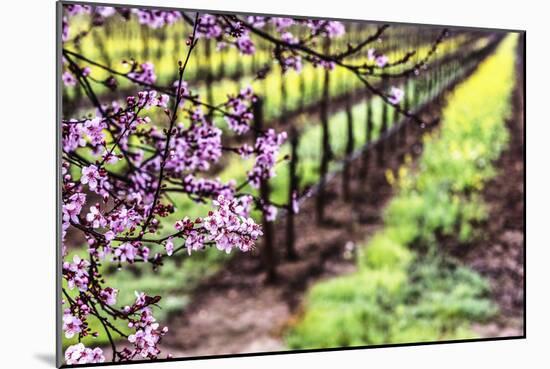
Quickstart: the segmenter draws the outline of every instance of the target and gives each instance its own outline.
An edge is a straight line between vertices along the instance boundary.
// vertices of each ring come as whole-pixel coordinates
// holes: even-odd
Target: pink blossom
[[[86,216],[86,220],[91,224],[93,229],[94,228],[105,227],[107,222],[106,220],[100,212],[99,209],[98,204],[95,205],[90,207],[90,211]]]
[[[222,34],[222,27],[218,23],[217,17],[209,14],[202,14],[199,18],[197,29],[197,33],[199,37],[212,38],[219,38]]]
[[[86,195],[82,193],[76,193],[71,195],[68,200],[64,202],[63,207],[63,222],[67,228],[70,221],[74,223],[80,223],[78,217],[86,200]]]
[[[237,198],[235,200],[237,205],[233,208],[236,214],[246,218],[249,217],[252,205],[254,200],[252,196],[250,195],[244,195]]]
[[[68,20],[69,19],[65,16],[63,16],[62,21],[62,42],[64,42],[68,41],[69,37],[70,31]]]
[[[388,94],[388,99],[390,103],[395,105],[400,103],[402,100],[404,96],[404,91],[401,89],[397,87],[391,87],[391,90],[389,96]]]
[[[380,55],[376,57],[375,62],[378,67],[384,67],[388,62],[388,57],[385,55]]]
[[[66,338],[71,338],[76,334],[80,333],[82,330],[82,321],[78,318],[74,316],[69,312],[65,312],[63,316],[63,329],[65,333]]]
[[[296,192],[295,190],[292,194],[292,198],[291,209],[294,214],[297,214],[299,211],[299,204],[298,197]]]
[[[69,87],[73,87],[75,86],[77,81],[76,79],[72,73],[68,71],[65,71],[62,76],[62,78],[64,85]]]
[[[174,245],[173,240],[171,237],[166,241],[165,248],[166,252],[168,256],[170,256],[172,255],[174,250]]]
[[[247,18],[247,22],[251,24],[254,28],[262,28],[265,26],[266,22],[266,18],[262,16],[248,16]]]
[[[254,148],[247,144],[243,144],[239,149],[238,147],[238,153],[241,157],[245,159],[252,155],[254,151]]]
[[[187,129],[183,124],[179,124],[174,138],[171,141],[171,147],[170,156],[166,163],[166,168],[178,173],[198,170],[204,171],[209,169],[211,164],[217,162],[222,154],[222,146],[221,139],[222,131],[211,123],[205,120],[197,122],[193,122]]]
[[[84,131],[87,135],[90,141],[93,146],[102,145],[105,143],[105,136],[104,131],[107,127],[106,123],[101,117],[97,117],[86,121],[84,125]]]
[[[230,96],[230,97],[226,104],[231,115],[226,115],[225,118],[228,124],[229,128],[239,135],[245,134],[249,130],[253,117],[253,115],[251,110],[252,104],[256,99],[252,89],[249,85],[248,87],[242,89],[237,96]]]
[[[102,301],[108,305],[115,305],[116,303],[116,299],[118,294],[118,290],[110,287],[107,287],[102,290],[101,290],[99,295]]]
[[[88,270],[90,263],[88,260],[82,259],[77,255],[74,255],[72,263],[68,262],[63,262],[63,274],[66,280],[67,280],[68,288],[72,290],[76,286],[80,291],[84,292],[88,290],[89,277]]]
[[[84,5],[68,4],[63,6],[69,16],[75,16],[81,14],[89,14],[93,8],[89,5]]]
[[[129,263],[133,263],[136,256],[137,256],[138,252],[137,248],[131,243],[127,242],[126,242],[117,247],[114,251],[114,255],[122,262],[124,262],[128,261]]]
[[[93,348],[95,349],[86,348],[83,343],[78,343],[78,344],[70,346],[66,349],[65,354],[65,360],[66,364],[71,365],[78,364],[101,363],[105,361],[105,357],[101,348]]]
[[[237,43],[237,47],[242,54],[249,55],[254,54],[255,50],[255,47],[253,42],[250,38],[248,34],[243,34],[242,36],[238,38]]]
[[[155,29],[158,28],[175,23],[179,19],[181,19],[181,13],[178,11],[161,11],[157,10],[141,9],[134,8],[130,10],[133,14],[137,15],[139,23],[145,25]]]
[[[139,65],[137,69],[127,74],[129,75],[127,76],[139,82],[147,84],[154,84],[157,78],[154,69],[154,64],[150,62],[146,62]]]
[[[328,37],[333,38],[339,37],[343,35],[345,33],[345,29],[344,24],[338,21],[328,21],[327,24],[326,28],[328,36]]]
[[[367,58],[369,61],[373,61],[375,58],[375,49],[373,48],[369,48],[367,51]]]
[[[95,12],[105,18],[112,16],[116,13],[116,9],[114,7],[106,6],[98,6],[96,7],[95,8]]]
[[[264,209],[263,209],[266,215],[266,220],[271,222],[276,220],[278,210],[275,206],[271,205],[264,206]]]
[[[198,230],[193,229],[192,228],[187,235],[186,242],[185,240],[185,245],[187,249],[188,255],[191,255],[191,252],[194,251],[203,250],[205,246],[204,244],[206,239],[206,236]]]
[[[62,140],[63,150],[66,152],[72,152],[80,147],[84,147],[86,145],[86,141],[84,137],[84,129],[82,123],[77,123],[73,120],[62,124],[63,129],[62,132]]]
[[[289,69],[293,69],[298,73],[300,73],[302,69],[302,60],[301,56],[292,54],[290,55],[281,57],[280,62],[281,62],[281,66],[284,72],[285,72]]]
[[[271,19],[272,22],[276,27],[279,32],[283,31],[294,24],[294,20],[291,18],[279,17],[275,17]]]
[[[291,32],[285,32],[281,34],[281,39],[285,42],[289,44],[296,44],[299,42],[298,38],[294,36]]]
[[[92,191],[96,189],[98,185],[100,178],[101,178],[98,170],[97,166],[93,165],[91,165],[87,167],[83,167],[81,173],[82,171],[81,182],[83,184],[88,184],[89,187]]]
[[[166,108],[168,107],[169,97],[167,94],[163,94],[159,97],[158,102],[158,106],[161,107]]]
[[[257,238],[263,234],[260,227],[254,222],[252,218],[247,218],[237,215],[235,210],[239,205],[237,200],[233,199],[226,199],[222,194],[212,203],[219,208],[204,219],[204,227],[208,232],[206,240],[215,242],[218,249],[229,253],[235,247],[245,251],[250,250]]]
[[[274,167],[280,147],[287,139],[286,131],[278,134],[272,129],[268,129],[266,133],[261,136],[256,140],[255,149],[257,154],[254,166],[248,174],[249,183],[254,187],[258,189],[261,179],[267,179],[273,177],[275,174]]]

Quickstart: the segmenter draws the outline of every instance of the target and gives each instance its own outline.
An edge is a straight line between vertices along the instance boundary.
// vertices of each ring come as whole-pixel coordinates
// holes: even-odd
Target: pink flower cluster
[[[66,349],[65,354],[65,360],[66,364],[70,365],[79,364],[102,363],[105,361],[105,357],[101,348],[86,348],[83,343],[78,343],[78,344],[70,346]]]
[[[263,233],[260,226],[256,224],[252,218],[248,218],[238,215],[243,213],[243,209],[238,200],[232,199],[226,199],[222,194],[212,203],[219,208],[215,211],[210,213],[204,220],[204,228],[208,233],[206,240],[215,242],[218,249],[230,253],[233,248],[238,248],[242,251],[247,251],[251,250],[255,242]]]
[[[132,315],[138,314],[136,318],[131,318],[128,327],[135,329],[135,333],[128,336],[128,341],[134,346],[131,348],[126,348],[120,353],[121,357],[127,360],[137,357],[142,359],[144,358],[155,359],[160,353],[159,344],[161,339],[168,331],[167,327],[160,328],[153,315],[149,305],[154,304],[156,300],[143,293],[136,292],[136,302],[131,306],[127,306],[123,309],[127,314]]]
[[[225,116],[225,119],[228,124],[229,128],[238,134],[241,135],[249,131],[253,116],[251,109],[252,104],[257,100],[251,87],[249,86],[241,90],[237,96],[230,96],[226,104],[230,114]]]
[[[131,264],[136,260],[136,257],[141,257],[143,261],[147,261],[149,256],[150,252],[149,248],[145,246],[139,241],[132,242],[126,242],[115,248],[113,252],[115,259],[121,262],[127,262]]]
[[[218,179],[199,178],[191,174],[189,174],[183,178],[183,188],[186,193],[202,198],[216,198],[220,195],[223,195],[227,197],[232,197],[234,192],[235,182],[231,181],[227,183],[223,183]]]
[[[287,136],[286,131],[278,134],[273,129],[269,129],[256,140],[255,148],[256,156],[255,162],[252,170],[248,172],[248,178],[249,182],[253,187],[258,188],[261,179],[267,179],[273,177],[275,174],[274,166],[275,166],[280,147],[286,140]]]
[[[342,36],[345,32],[345,27],[341,22],[337,21],[315,20],[307,20],[306,25],[310,28],[313,35],[320,35],[322,34],[327,36],[330,38],[336,38]]]
[[[145,62],[136,67],[136,69],[128,73],[128,77],[132,78],[134,80],[142,83],[151,85],[155,83],[157,78],[154,69],[154,64],[150,62]]]
[[[219,24],[216,16],[209,14],[202,14],[199,18],[198,22],[197,31],[198,36],[211,39],[216,39],[221,37],[223,32],[222,28]]]
[[[138,9],[132,8],[131,12],[136,15],[140,24],[146,25],[152,28],[159,28],[164,26],[173,24],[182,17],[180,12],[176,11],[166,11],[143,9]]]
[[[82,292],[88,291],[89,278],[89,274],[88,270],[90,263],[88,260],[82,259],[77,255],[74,255],[72,263],[66,261],[63,263],[62,270],[65,279],[67,280],[68,288],[72,290],[76,287],[76,288]]]
[[[401,89],[397,87],[391,87],[390,93],[389,93],[388,97],[388,101],[392,104],[396,105],[400,103],[402,100],[404,96],[404,91]]]
[[[387,56],[383,54],[379,54],[375,49],[371,48],[367,50],[367,59],[372,62],[374,61],[374,62],[378,67],[382,68],[386,66],[389,60]]]
[[[76,334],[82,333],[82,324],[83,326],[82,320],[75,316],[71,314],[70,310],[64,312],[63,319],[63,326],[62,328],[65,333],[66,338],[72,338]]]
[[[292,54],[285,56],[281,56],[279,59],[283,72],[285,72],[290,69],[294,70],[298,73],[300,73],[302,69],[302,59],[300,55]]]
[[[183,123],[178,123],[175,137],[171,140],[170,147],[170,155],[165,167],[177,174],[187,171],[205,171],[209,169],[211,164],[217,162],[222,154],[222,148],[221,139],[222,131],[207,120],[201,117],[201,120],[192,121],[190,126],[187,129]]]

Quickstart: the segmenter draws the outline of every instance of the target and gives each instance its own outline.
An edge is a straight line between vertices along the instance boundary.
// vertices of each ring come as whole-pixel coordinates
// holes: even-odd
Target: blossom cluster
[[[133,71],[128,73],[129,77],[139,82],[146,84],[154,84],[157,78],[154,69],[154,65],[150,62],[146,62],[141,64]]]
[[[157,299],[151,297],[142,292],[136,292],[136,299],[133,305],[124,307],[123,311],[130,316],[128,327],[134,329],[134,333],[128,336],[128,341],[134,346],[130,348],[125,348],[121,351],[120,355],[124,360],[128,360],[136,358],[143,359],[147,358],[152,359],[157,358],[160,353],[158,345],[161,339],[168,331],[167,327],[160,328],[159,324],[153,315],[150,305],[154,304]]]
[[[186,127],[183,123],[177,124],[176,133],[170,144],[170,157],[166,164],[167,168],[177,173],[187,172],[196,170],[203,171],[210,169],[211,163],[217,162],[220,158],[222,154],[222,146],[221,141],[222,131],[211,122],[206,119],[201,115],[191,121],[190,126]]]
[[[146,25],[154,29],[162,27],[166,25],[170,25],[182,18],[181,13],[177,11],[166,11],[147,9],[142,9],[134,8],[130,11],[136,15],[138,20],[140,24]]]
[[[226,103],[229,113],[225,117],[225,119],[228,124],[229,128],[239,135],[241,135],[249,131],[251,123],[254,117],[252,111],[252,104],[257,100],[251,87],[249,86],[244,88],[235,96],[230,96]]]
[[[256,240],[263,234],[260,226],[250,217],[245,217],[241,215],[244,210],[238,200],[225,198],[222,194],[212,203],[219,208],[212,212],[204,220],[204,229],[208,232],[205,240],[215,242],[218,249],[230,253],[234,247],[246,252],[252,249]]]
[[[376,66],[380,67],[381,68],[385,67],[388,63],[389,60],[387,56],[383,54],[377,52],[374,48],[371,48],[367,50],[367,58],[370,62],[374,62]]]
[[[400,103],[404,97],[404,93],[403,89],[396,87],[391,87],[390,92],[388,96],[388,101],[392,104],[396,105]]]
[[[65,352],[65,360],[66,364],[70,365],[79,364],[88,364],[103,363],[105,359],[102,349],[97,347],[93,349],[85,347],[83,343],[79,343],[68,347]]]
[[[254,165],[251,171],[248,172],[248,178],[249,182],[253,187],[258,188],[262,179],[269,179],[275,175],[275,166],[280,147],[286,140],[287,136],[286,132],[276,133],[274,129],[269,129],[256,140],[255,149],[256,156]]]

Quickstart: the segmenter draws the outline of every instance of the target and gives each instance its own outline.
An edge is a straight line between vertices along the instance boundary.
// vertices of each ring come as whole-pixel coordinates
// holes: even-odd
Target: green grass
[[[495,174],[492,162],[506,146],[508,137],[505,124],[510,112],[510,98],[514,84],[514,57],[516,38],[510,35],[491,57],[481,65],[474,75],[457,87],[449,97],[444,109],[441,130],[425,138],[424,151],[414,172],[408,167],[401,168],[396,176],[391,175],[399,189],[397,196],[392,199],[384,213],[384,228],[374,235],[360,251],[357,258],[358,271],[349,275],[318,283],[307,294],[304,317],[287,333],[286,342],[290,348],[317,348],[473,338],[476,334],[469,328],[472,322],[485,320],[496,314],[496,308],[488,299],[488,282],[474,271],[448,260],[438,248],[436,233],[446,234],[465,242],[473,238],[473,223],[484,218],[487,212],[478,194],[485,182]],[[413,249],[424,246],[431,252],[421,254]]]

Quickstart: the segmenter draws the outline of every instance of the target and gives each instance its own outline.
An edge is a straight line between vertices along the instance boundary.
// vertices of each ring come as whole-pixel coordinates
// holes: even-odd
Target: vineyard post
[[[287,110],[287,90],[285,74],[283,67],[281,65],[280,72],[280,88],[281,96],[280,105],[281,103],[280,110],[280,115],[282,119],[282,120],[284,124],[286,120]]]
[[[392,122],[392,126],[393,128],[391,136],[389,142],[388,142],[390,146],[390,150],[394,150],[397,148],[398,142],[398,138],[399,132],[397,131],[398,127],[398,123],[399,121],[400,115],[396,107],[393,107]]]
[[[435,97],[436,85],[437,80],[436,77],[436,71],[431,65],[428,69],[429,81],[429,89],[430,93],[428,101],[433,101],[434,95]]]
[[[287,212],[286,235],[286,260],[297,260],[297,254],[295,248],[295,234],[294,213],[293,206],[294,198],[299,192],[298,186],[299,186],[297,173],[298,157],[298,143],[299,137],[296,128],[292,125],[290,132],[290,137],[291,155],[289,165],[289,180],[288,195]]]
[[[406,112],[409,112],[410,108],[410,104],[411,98],[410,94],[411,88],[411,80],[407,79],[405,83],[405,88],[404,86],[405,91],[404,102],[404,107],[403,107]],[[403,125],[401,129],[400,141],[399,145],[402,146],[406,145],[407,137],[408,126],[409,124],[409,119],[405,116],[403,121]]]
[[[164,32],[160,32],[156,30],[157,35],[155,35],[159,42],[157,46],[156,55],[156,60],[160,62],[161,59],[162,61],[163,56],[167,49],[164,44],[165,44],[166,38],[166,33]]]
[[[244,69],[242,60],[243,58],[239,56],[236,59],[236,64],[235,69],[234,80],[237,81],[244,76]]]
[[[206,71],[205,79],[207,92],[206,93],[207,102],[211,105],[214,105],[213,92],[212,88],[213,88],[212,56],[211,49],[212,45],[210,39],[206,39],[204,44],[205,46],[205,53],[206,61],[205,65]],[[211,117],[212,111],[208,111],[208,116]]]
[[[150,36],[150,28],[148,27],[147,27],[140,28],[141,32],[140,30],[141,41],[144,46],[142,50],[142,59],[140,60],[149,60],[150,58],[150,43],[149,41],[151,37]]]
[[[361,178],[365,179],[368,173],[368,169],[370,158],[370,148],[369,146],[371,142],[372,138],[373,123],[372,116],[372,97],[367,94],[366,99],[366,122],[365,143],[366,147],[363,152],[363,156],[361,172]]]
[[[267,219],[267,212],[263,208],[269,204],[270,204],[270,189],[268,179],[261,178],[259,188],[260,196],[260,205],[262,208],[263,241],[264,241],[263,248],[261,254],[264,267],[267,274],[266,279],[266,283],[272,283],[277,279],[276,264],[276,259],[274,251],[274,235],[273,222]],[[258,96],[253,106],[254,120],[256,139],[260,135],[263,129],[263,100]]]
[[[77,84],[76,88],[75,89],[75,95],[74,95],[72,100],[72,104],[63,104],[63,106],[64,112],[66,116],[71,115],[73,115],[75,110],[78,109],[77,103],[78,101],[82,101],[83,93],[84,93],[83,88],[80,84]],[[81,43],[76,43],[75,48],[78,53],[82,53]],[[63,94],[66,95],[65,89],[63,89]],[[67,98],[67,100],[64,101],[68,100],[68,96],[64,96],[63,99]]]
[[[221,79],[225,78],[226,74],[226,68],[225,63],[226,57],[226,53],[225,49],[223,49],[218,51],[220,58],[220,62],[218,74],[217,78]]]
[[[344,162],[344,166],[342,174],[342,186],[343,196],[345,201],[350,201],[350,159],[353,153],[354,147],[353,115],[352,106],[351,101],[354,95],[351,95],[346,101],[345,109],[346,113],[347,125],[347,140],[346,145]]]
[[[305,107],[306,84],[305,80],[304,72],[303,72],[298,75],[299,80],[299,89],[300,93],[299,106],[300,111],[304,112],[303,111]]]
[[[328,171],[329,160],[330,160],[332,154],[330,144],[329,118],[328,113],[330,78],[330,71],[325,68],[324,73],[322,96],[320,103],[320,115],[322,127],[322,139],[320,171],[320,178],[318,190],[318,195],[316,199],[316,207],[317,223],[321,225],[324,221],[325,194],[326,178]],[[329,40],[328,37],[325,41],[325,50],[329,50]]]
[[[174,55],[174,62],[177,62],[177,55],[181,55],[182,51],[182,43],[183,43],[181,39],[180,34],[177,30],[176,32],[172,32],[172,40],[174,44],[174,50],[172,51]],[[127,56],[129,53],[130,42],[127,43],[127,44]]]
[[[415,78],[413,81],[413,97],[414,97],[412,102],[414,110],[415,109],[419,106],[420,97],[419,99],[420,91],[420,83],[419,78]]]
[[[383,137],[387,130],[388,121],[388,104],[382,102],[381,120],[381,124],[379,132],[379,138],[377,148],[378,148],[377,157],[378,155],[377,162],[379,167],[383,166],[384,162],[384,157],[385,141],[386,141]],[[383,83],[384,87],[384,90],[387,90],[387,80],[385,79]]]
[[[100,34],[96,32],[91,32],[94,44],[94,48],[96,48],[99,52],[104,60],[106,65],[110,67],[112,67],[113,63],[112,62],[111,57],[105,45],[104,39]],[[78,53],[82,53],[80,46],[80,43],[76,43]]]

